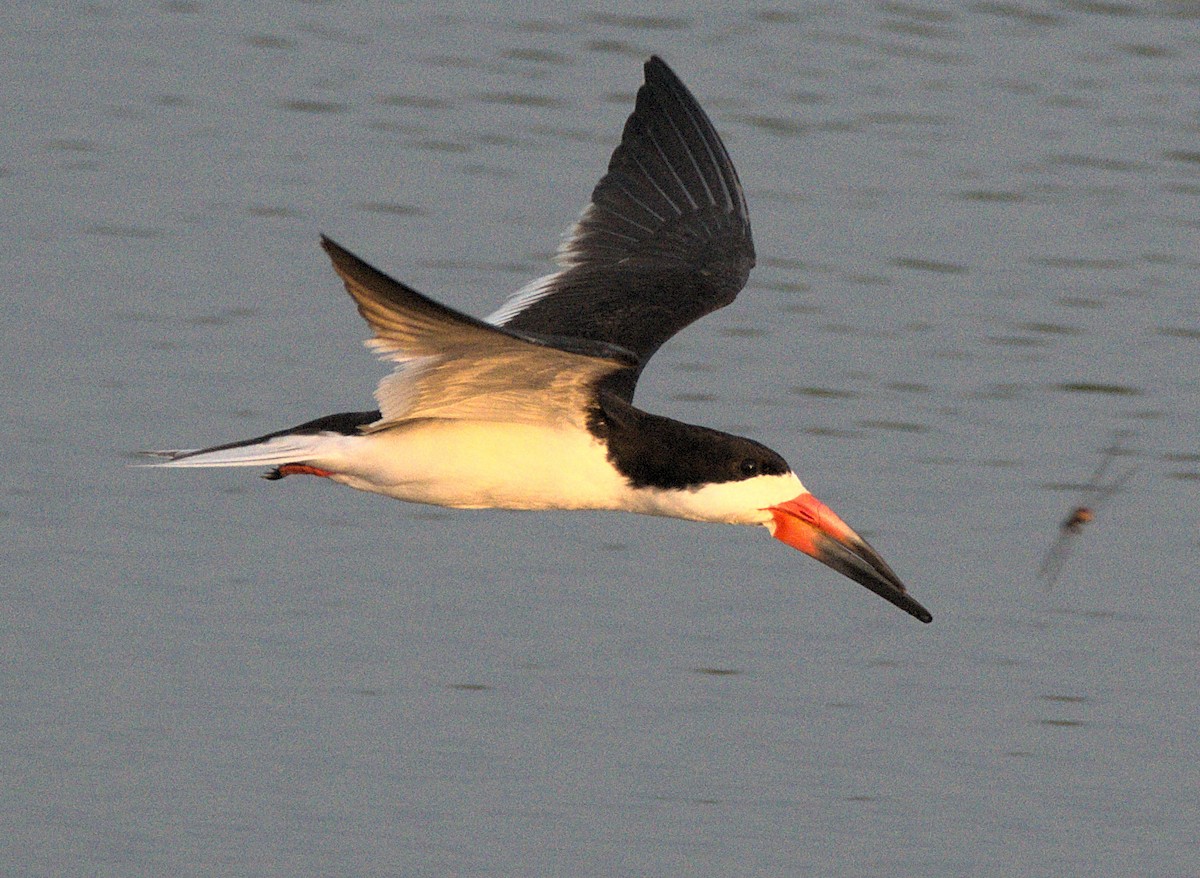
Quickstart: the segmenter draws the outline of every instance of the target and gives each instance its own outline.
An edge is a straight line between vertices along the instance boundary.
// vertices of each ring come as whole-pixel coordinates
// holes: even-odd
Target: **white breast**
[[[467,508],[547,509],[624,508],[629,487],[606,459],[606,448],[585,431],[575,427],[436,419],[411,422],[390,430],[345,438],[355,447],[340,462],[334,479],[351,486],[408,501]]]
[[[764,475],[742,480],[708,484],[689,489],[669,490],[646,488],[633,492],[628,509],[637,512],[692,520],[733,524],[770,526],[772,518],[768,508],[806,492],[804,486],[792,472],[776,475]]]
[[[428,419],[365,435],[331,437],[325,448],[329,453],[307,458],[317,465],[334,470],[333,481],[407,501],[461,508],[550,509],[612,509],[693,520],[739,524],[767,524],[772,520],[767,508],[803,493],[805,489],[792,472],[674,490],[631,486],[607,458],[607,447],[578,426]]]

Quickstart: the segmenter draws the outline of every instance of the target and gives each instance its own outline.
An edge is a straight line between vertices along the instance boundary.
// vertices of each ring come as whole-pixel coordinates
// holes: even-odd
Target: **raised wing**
[[[645,63],[645,80],[606,173],[556,255],[562,269],[525,286],[487,320],[508,329],[610,343],[633,352],[640,362],[636,373],[665,340],[693,321],[731,302],[745,283],[755,258],[745,197],[731,161],[711,121],[672,70],[656,56]],[[632,397],[632,379],[624,395]]]
[[[539,423],[584,417],[598,382],[635,365],[629,354],[599,344],[577,350],[563,349],[551,341],[514,333],[450,309],[382,273],[324,236],[321,243],[375,336],[366,343],[386,359],[397,362],[396,370],[380,382],[375,394],[380,407],[380,419],[362,428],[367,431],[384,429],[414,418],[440,418]]]
[[[1083,529],[1136,472],[1136,467],[1128,468],[1107,484],[1102,482],[1112,460],[1123,451],[1120,440],[1124,434],[1119,431],[1114,433],[1114,440],[1106,450],[1098,466],[1088,481],[1084,484],[1082,501],[1061,524],[1057,538],[1046,554],[1038,575],[1046,584],[1047,590],[1053,587],[1077,537]]]

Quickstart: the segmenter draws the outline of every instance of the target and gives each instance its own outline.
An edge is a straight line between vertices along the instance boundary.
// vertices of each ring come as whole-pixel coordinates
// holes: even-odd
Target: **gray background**
[[[10,4],[0,15],[0,274],[4,279],[0,389],[0,550],[3,566],[0,684],[0,871],[13,876],[878,875],[1178,875],[1194,871],[1198,789],[1197,405],[1200,26],[1193,3],[900,3],[779,6],[477,4],[110,2]],[[605,167],[652,51],[673,65],[716,120],[747,188],[761,263],[739,301],[672,340],[648,369],[637,400],[650,410],[756,437],[783,453],[809,487],[873,542],[936,617],[927,627],[757,530],[605,514],[458,512],[401,504],[304,477],[266,484],[252,470],[168,472],[129,468],[136,450],[242,439],[335,411],[365,408],[384,367],[359,345],[367,331],[316,244],[321,231],[432,296],[477,315],[541,272]],[[1082,536],[1053,592],[1036,581],[1038,563],[1116,430],[1139,472]]]

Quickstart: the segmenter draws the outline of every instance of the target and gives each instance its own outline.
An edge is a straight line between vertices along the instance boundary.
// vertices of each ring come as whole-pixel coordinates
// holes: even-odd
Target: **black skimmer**
[[[267,479],[306,473],[403,500],[461,508],[552,509],[611,509],[701,521],[764,526],[778,539],[810,555],[926,623],[932,618],[872,547],[808,491],[779,454],[752,440],[641,411],[632,404],[637,378],[652,354],[680,329],[735,299],[756,260],[744,192],[728,154],[709,118],[668,65],[654,56],[645,65],[645,80],[608,169],[557,253],[558,270],[527,285],[483,321],[437,303],[384,274],[326,237],[321,242],[374,335],[366,344],[397,366],[376,388],[377,410],[336,414],[256,438],[202,449],[153,452],[158,465],[180,467],[271,465]]]

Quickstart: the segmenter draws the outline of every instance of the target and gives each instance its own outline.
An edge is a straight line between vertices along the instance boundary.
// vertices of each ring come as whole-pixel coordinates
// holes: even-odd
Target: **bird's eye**
[[[757,475],[759,472],[759,465],[758,461],[752,458],[745,458],[740,464],[740,470],[742,474],[747,477]]]

